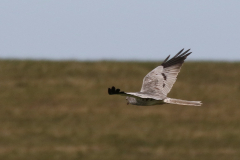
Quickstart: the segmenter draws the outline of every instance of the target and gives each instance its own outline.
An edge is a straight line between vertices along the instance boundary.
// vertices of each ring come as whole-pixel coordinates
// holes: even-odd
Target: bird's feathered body
[[[129,103],[133,105],[148,106],[155,105],[159,105],[164,104],[164,101],[162,100],[157,100],[150,98],[141,98],[129,97],[130,96],[126,97],[126,98],[128,102]]]
[[[170,91],[177,78],[177,76],[180,71],[182,65],[187,56],[191,54],[190,49],[182,53],[183,49],[182,50],[169,60],[168,60],[170,56],[167,57],[162,64],[154,69],[150,72],[144,77],[142,87],[140,91],[141,92],[120,92],[120,89],[115,89],[115,87],[109,88],[108,91],[109,95],[117,94],[125,96],[127,96],[126,99],[130,104],[137,105],[147,106],[152,105],[158,105],[167,103],[183,105],[187,105],[200,106],[202,102],[198,101],[190,101],[168,98],[167,95]]]

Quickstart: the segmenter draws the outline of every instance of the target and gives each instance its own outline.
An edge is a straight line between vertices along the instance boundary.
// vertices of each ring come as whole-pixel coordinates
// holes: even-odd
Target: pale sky
[[[0,0],[0,58],[28,59],[73,60],[138,60],[145,61],[152,60],[156,61],[161,60],[170,54],[173,55],[183,48],[187,49],[191,47],[192,55],[187,59],[194,60],[213,60],[240,61],[240,1],[238,0],[177,0],[76,0],[66,1],[60,0]]]

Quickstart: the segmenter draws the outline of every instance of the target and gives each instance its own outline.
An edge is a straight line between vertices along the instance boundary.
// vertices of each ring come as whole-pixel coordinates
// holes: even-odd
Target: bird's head
[[[137,103],[136,98],[132,97],[126,97],[127,105],[130,104],[136,105],[135,104]]]

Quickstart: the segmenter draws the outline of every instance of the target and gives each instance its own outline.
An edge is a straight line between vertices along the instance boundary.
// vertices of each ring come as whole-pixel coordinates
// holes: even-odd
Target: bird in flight
[[[185,59],[191,54],[190,49],[189,49],[184,52],[183,53],[183,49],[177,53],[173,58],[169,59],[170,55],[163,61],[161,65],[157,67],[150,72],[144,77],[142,87],[140,91],[141,92],[128,92],[120,91],[120,89],[117,89],[113,86],[112,88],[108,88],[108,94],[111,95],[117,95],[126,96],[127,104],[142,106],[160,105],[165,104],[189,105],[192,106],[201,106],[201,101],[190,101],[171,98],[167,97],[167,95],[170,91],[177,78],[177,76],[180,71],[181,67],[183,64]]]

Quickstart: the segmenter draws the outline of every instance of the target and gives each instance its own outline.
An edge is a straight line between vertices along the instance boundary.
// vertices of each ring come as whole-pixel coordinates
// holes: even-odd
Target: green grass
[[[39,160],[48,159],[55,160],[59,159],[68,160],[80,159],[89,160],[98,159],[105,160],[149,160],[153,159],[182,160],[238,160],[240,156],[240,111],[239,107],[240,101],[240,63],[208,62],[189,62],[185,63],[172,90],[168,96],[188,100],[201,100],[204,104],[200,107],[170,105],[152,106],[146,107],[126,105],[125,97],[118,96],[108,96],[107,87],[115,86],[125,91],[140,91],[143,77],[160,63],[152,62],[65,62],[0,60],[0,159],[9,160]]]

